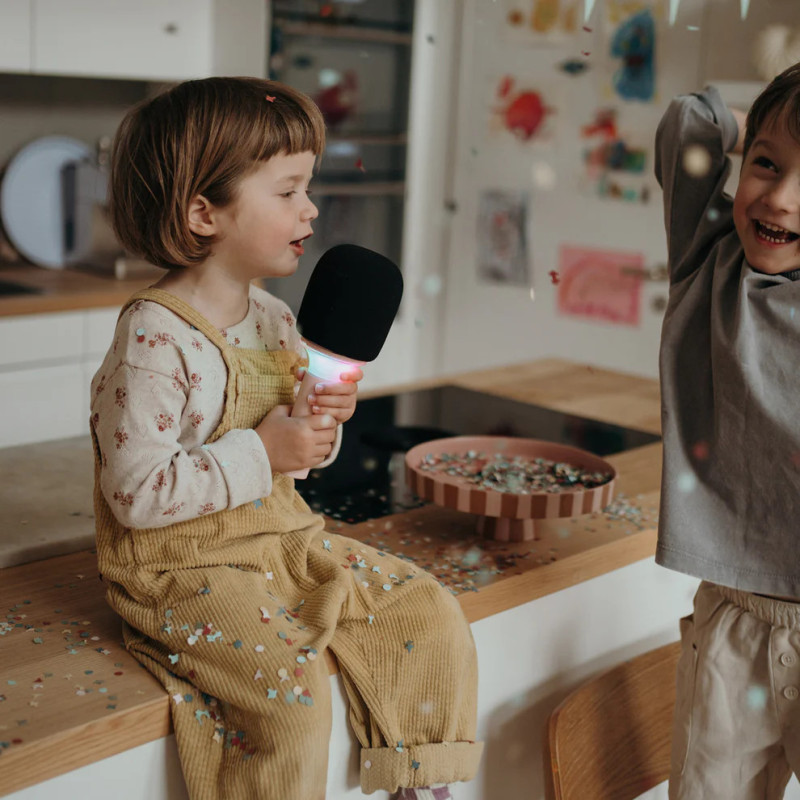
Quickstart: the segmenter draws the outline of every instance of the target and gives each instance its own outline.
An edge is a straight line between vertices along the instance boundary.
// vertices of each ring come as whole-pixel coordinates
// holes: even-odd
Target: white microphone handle
[[[308,396],[313,393],[315,386],[321,379],[307,370],[300,385],[290,416],[297,417],[311,416],[311,408],[308,402]],[[288,476],[297,479],[306,479],[311,468],[306,468],[286,473]]]

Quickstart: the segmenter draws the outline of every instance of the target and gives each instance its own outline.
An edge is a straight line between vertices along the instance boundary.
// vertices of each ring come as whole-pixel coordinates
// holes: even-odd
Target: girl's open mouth
[[[303,243],[307,237],[302,238],[297,240],[290,241],[290,245],[297,255],[304,255],[304,250]]]
[[[756,232],[758,238],[771,244],[784,244],[792,242],[800,238],[800,235],[774,225],[754,220],[754,224]]]

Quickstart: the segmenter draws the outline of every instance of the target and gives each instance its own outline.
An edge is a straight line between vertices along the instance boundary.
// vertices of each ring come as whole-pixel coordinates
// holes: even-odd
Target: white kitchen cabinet
[[[28,364],[46,362],[55,363],[78,360],[83,352],[84,340],[84,316],[87,312],[75,311],[71,312],[25,315],[9,317],[0,320],[0,371]]]
[[[0,72],[29,72],[31,68],[31,26],[32,0],[0,0],[0,51]]]
[[[185,79],[210,75],[212,45],[211,0],[139,0],[134,3],[123,0],[34,0],[32,63],[34,73],[93,76],[100,75],[116,78]]]
[[[266,72],[267,10],[265,0],[140,0],[134,3],[123,0],[0,0],[0,72],[163,81],[176,81],[218,75],[241,75],[264,76]]]
[[[0,447],[4,447],[83,435],[88,433],[89,403],[89,384],[112,340],[119,308],[102,309],[0,318],[0,442]]]
[[[77,436],[88,432],[88,408],[84,403],[85,395],[83,370],[73,364],[25,368],[0,373],[0,395],[4,412],[0,416],[0,446],[11,446]]]

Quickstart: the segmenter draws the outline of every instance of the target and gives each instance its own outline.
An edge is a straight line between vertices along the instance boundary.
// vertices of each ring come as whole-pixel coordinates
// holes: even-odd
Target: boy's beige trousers
[[[118,524],[99,489],[100,454],[96,445],[95,497],[98,557],[110,604],[123,617],[126,646],[168,691],[184,777],[193,800],[314,800],[324,797],[330,729],[330,678],[323,654],[329,648],[336,657],[350,705],[350,721],[361,747],[361,784],[365,793],[473,778],[483,749],[475,737],[477,667],[473,639],[458,602],[431,576],[409,563],[323,529],[323,518],[311,513],[289,477],[275,474],[272,495],[253,503],[161,528],[130,530]],[[160,290],[150,289],[133,296],[166,305],[203,333],[222,351],[229,371],[225,412],[211,441],[233,428],[253,428],[276,403],[292,403],[297,354],[237,349],[227,345],[221,334],[187,304]]]
[[[672,747],[672,763],[669,791],[670,800],[779,800],[793,771],[800,772],[800,604],[780,600],[703,582],[696,593],[693,614],[681,621],[682,651],[678,667],[676,709]]]

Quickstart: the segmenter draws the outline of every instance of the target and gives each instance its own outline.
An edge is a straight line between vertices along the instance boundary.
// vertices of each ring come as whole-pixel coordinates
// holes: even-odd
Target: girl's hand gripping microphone
[[[293,407],[292,416],[309,416],[311,412],[307,399],[317,383],[339,381],[339,375],[354,366],[362,366],[377,357],[388,335],[400,304],[403,288],[402,274],[394,263],[378,253],[356,245],[345,244],[333,247],[324,253],[315,267],[306,289],[297,318],[297,327],[308,353],[309,363]],[[287,473],[294,478],[306,478],[309,469]]]

